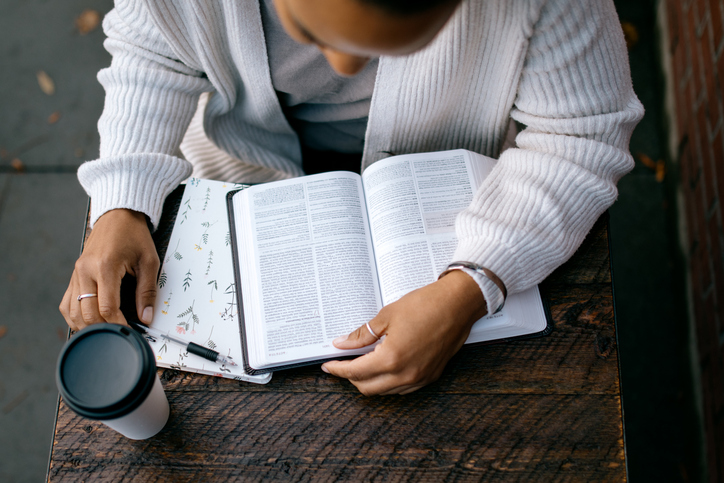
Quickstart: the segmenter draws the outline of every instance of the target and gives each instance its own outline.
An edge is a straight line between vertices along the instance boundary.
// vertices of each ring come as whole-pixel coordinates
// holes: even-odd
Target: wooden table
[[[146,441],[130,441],[100,423],[77,417],[61,400],[59,404],[48,477],[50,481],[229,481],[240,480],[297,481],[576,481],[625,481],[626,474],[618,364],[608,240],[607,215],[601,217],[576,255],[541,284],[542,295],[548,300],[555,325],[553,333],[543,338],[493,345],[463,348],[448,366],[439,381],[408,396],[364,397],[348,382],[325,374],[317,366],[277,372],[267,386],[167,370],[159,370],[173,412],[167,426],[158,436]],[[170,204],[165,212],[175,212]]]

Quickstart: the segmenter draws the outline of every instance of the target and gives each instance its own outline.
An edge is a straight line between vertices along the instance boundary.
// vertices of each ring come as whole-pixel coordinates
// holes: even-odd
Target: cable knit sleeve
[[[213,89],[201,71],[181,61],[156,28],[150,13],[139,0],[117,0],[115,8],[104,18],[103,27],[107,37],[104,46],[112,55],[111,67],[99,71],[98,78],[106,92],[104,109],[98,124],[101,142],[99,159],[83,163],[78,172],[79,181],[92,199],[91,224],[104,213],[115,208],[127,208],[146,213],[155,227],[160,217],[164,199],[177,184],[191,174],[191,165],[186,161],[174,156],[193,115],[201,93]]]
[[[540,282],[574,253],[596,220],[617,198],[617,181],[634,167],[633,160],[628,150],[630,135],[643,114],[643,108],[633,91],[625,45],[618,18],[611,0],[549,0],[542,8],[532,31],[511,117],[527,127],[516,137],[517,147],[503,151],[495,168],[469,207],[458,217],[456,227],[460,240],[453,259],[473,261],[489,268],[503,280],[510,293],[520,292]],[[496,307],[503,298],[493,282],[485,281],[482,288],[489,306]]]

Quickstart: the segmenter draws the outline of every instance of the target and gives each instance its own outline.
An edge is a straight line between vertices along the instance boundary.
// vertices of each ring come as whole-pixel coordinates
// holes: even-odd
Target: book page
[[[479,184],[492,167],[493,161],[465,150],[450,151],[399,156],[378,162],[365,169],[363,179],[383,302],[389,304],[411,291],[434,281],[450,261],[457,244],[454,225],[457,214],[469,205]]]
[[[158,366],[264,384],[270,380],[270,375],[248,375],[243,370],[241,342],[231,251],[229,226],[226,205],[226,195],[229,191],[240,189],[241,185],[191,178],[186,185],[160,274],[152,327],[180,339],[210,348],[235,361],[239,365],[233,366],[216,363],[187,352],[185,348],[162,340],[149,341],[156,356]]]
[[[411,291],[433,282],[452,260],[457,243],[454,224],[457,214],[469,205],[475,192],[493,167],[496,160],[465,150],[448,151],[398,156],[378,162],[367,168],[362,177],[365,189],[382,299],[386,306]],[[466,343],[492,340],[542,331],[547,324],[537,285],[522,293],[510,296],[504,309],[496,314],[489,314],[476,322]]]
[[[376,315],[381,306],[367,219],[359,176],[354,173],[339,171],[255,186],[241,192],[234,197],[234,209],[237,231],[245,322],[250,366],[258,368],[280,362],[312,360],[343,353],[332,346],[332,340],[357,328]]]

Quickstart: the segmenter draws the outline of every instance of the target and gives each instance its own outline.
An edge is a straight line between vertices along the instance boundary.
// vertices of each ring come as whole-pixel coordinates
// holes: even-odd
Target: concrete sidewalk
[[[89,1],[67,0],[60,2],[7,0],[0,3],[0,143],[0,320],[0,409],[0,482],[38,482],[45,477],[57,399],[54,377],[55,363],[68,329],[57,308],[66,288],[79,248],[87,199],[74,174],[80,163],[98,156],[97,120],[102,109],[103,91],[95,77],[98,69],[110,63],[110,56],[102,47],[103,35],[100,28],[81,36],[75,27],[75,19],[86,7],[108,12],[113,1]],[[47,96],[40,88],[36,72],[43,70],[54,81],[55,93]]]
[[[79,249],[87,198],[76,179],[75,170],[84,161],[98,156],[97,120],[102,109],[103,91],[96,79],[97,70],[109,64],[110,58],[102,47],[103,35],[100,28],[86,35],[80,35],[73,22],[86,7],[105,13],[113,6],[111,0],[49,2],[38,0],[5,0],[0,2],[0,181],[0,437],[0,482],[42,481],[46,473],[57,395],[54,379],[55,362],[68,330],[57,307],[65,290]],[[652,170],[640,165],[620,183],[620,200],[611,211],[616,304],[619,330],[628,461],[631,481],[701,481],[696,466],[699,448],[691,447],[697,433],[689,376],[683,284],[677,260],[676,219],[670,184],[657,182]],[[666,157],[663,151],[661,97],[653,22],[653,1],[618,2],[620,15],[638,28],[639,41],[630,52],[636,90],[648,110],[632,141],[632,151],[657,159]],[[36,78],[42,69],[56,84],[53,96],[43,93]]]

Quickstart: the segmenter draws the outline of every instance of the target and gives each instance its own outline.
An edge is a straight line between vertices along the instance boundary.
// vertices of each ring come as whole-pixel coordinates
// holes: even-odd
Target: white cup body
[[[101,421],[101,422],[130,439],[141,440],[149,438],[155,435],[162,430],[168,419],[170,411],[169,404],[157,373],[151,391],[141,405],[133,411],[119,418]]]

